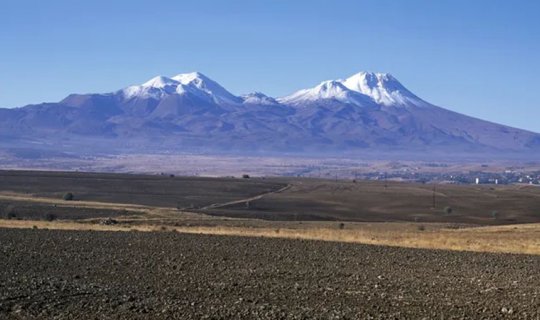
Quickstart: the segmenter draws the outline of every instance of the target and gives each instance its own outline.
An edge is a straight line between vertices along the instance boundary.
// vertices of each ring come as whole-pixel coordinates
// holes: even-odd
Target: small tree
[[[498,211],[494,210],[491,212],[491,214],[492,218],[496,220],[497,219],[499,214]]]
[[[242,178],[247,179],[251,178],[250,177],[248,174],[244,174],[243,173]]]
[[[5,215],[7,219],[11,219],[16,218],[15,208],[12,204],[8,205],[7,206],[4,210]]]
[[[64,200],[67,201],[72,201],[74,199],[74,195],[70,192],[66,193],[65,193],[63,197]]]
[[[453,211],[454,210],[450,207],[448,206],[444,208],[444,213],[447,215],[451,214]]]
[[[345,224],[343,223],[339,223],[338,227],[341,231],[342,230],[345,228]]]

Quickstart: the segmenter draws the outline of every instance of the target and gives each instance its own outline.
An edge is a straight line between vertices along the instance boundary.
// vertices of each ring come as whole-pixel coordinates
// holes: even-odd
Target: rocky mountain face
[[[237,97],[211,79],[200,73],[195,72],[169,77],[158,76],[142,84],[105,94],[73,94],[58,103],[46,103],[11,109],[0,109],[0,148],[41,148],[76,153],[141,152],[217,152],[269,154],[303,154],[333,156],[348,154],[417,154],[420,159],[427,154],[478,155],[488,157],[507,154],[527,155],[540,153],[540,134],[493,123],[470,117],[435,106],[416,96],[389,74],[361,72],[343,80],[326,81],[312,88],[301,90],[285,97],[275,99],[258,92]]]

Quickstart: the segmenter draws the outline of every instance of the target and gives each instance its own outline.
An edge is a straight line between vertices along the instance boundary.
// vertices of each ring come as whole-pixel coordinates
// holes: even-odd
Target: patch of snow
[[[218,104],[237,104],[242,102],[241,98],[234,96],[216,82],[198,72],[191,73],[180,74],[171,78],[163,76],[158,76],[151,79],[141,85],[135,85],[126,88],[120,91],[126,99],[133,98],[146,98],[161,99],[169,95],[176,94],[182,95],[185,94],[192,94]]]
[[[276,105],[280,103],[273,98],[266,95],[260,92],[255,92],[253,93],[252,93],[241,96],[242,99],[244,104],[248,104],[267,105]]]
[[[314,101],[328,99],[332,99],[344,103],[348,103],[363,106],[370,103],[369,99],[347,88],[339,80],[328,80],[330,81],[325,81],[313,88],[300,90],[287,97],[277,99],[282,103],[294,105],[300,105],[305,101]]]
[[[384,106],[394,106],[421,105],[426,103],[417,97],[408,90],[396,79],[391,74],[383,73],[361,72],[346,79],[334,80],[325,81],[313,88],[300,90],[288,96],[277,99],[281,102],[295,105],[299,105],[304,101],[314,101],[322,99],[333,99],[344,103],[348,103],[363,106],[374,103]]]
[[[366,95],[373,99],[377,103],[386,106],[400,106],[421,100],[409,91],[395,78],[391,75],[387,73],[360,72],[344,80],[339,80],[342,84],[350,90]]]
[[[216,82],[207,77],[203,74],[199,72],[190,72],[192,73],[179,74],[171,78],[186,86],[190,86],[199,90],[206,93],[214,102],[219,103],[237,104],[241,102],[240,98],[235,96],[229,92],[224,88]]]

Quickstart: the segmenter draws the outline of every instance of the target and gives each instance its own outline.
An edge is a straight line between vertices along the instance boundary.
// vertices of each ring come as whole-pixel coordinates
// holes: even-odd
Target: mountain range
[[[369,154],[416,155],[420,158],[428,154],[463,156],[492,156],[540,154],[540,134],[482,120],[461,114],[430,104],[412,93],[390,74],[382,73],[360,72],[345,79],[325,81],[312,88],[304,89],[285,97],[273,98],[259,92],[238,96],[231,93],[215,81],[200,73],[194,72],[169,77],[157,76],[142,84],[103,94],[72,94],[58,103],[45,103],[10,109],[0,109],[0,147],[6,150],[19,148],[44,149],[83,154],[134,152],[140,153],[179,152],[277,154],[301,154],[335,156],[346,154]]]

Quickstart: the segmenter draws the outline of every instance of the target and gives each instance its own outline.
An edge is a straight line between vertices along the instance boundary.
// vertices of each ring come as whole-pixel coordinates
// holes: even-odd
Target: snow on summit
[[[332,99],[345,103],[350,103],[358,105],[364,105],[370,101],[368,99],[355,92],[348,89],[338,80],[328,80],[330,81],[325,81],[312,88],[300,90],[289,96],[279,99],[281,103],[296,105],[299,105],[306,101],[312,101]]]
[[[307,89],[300,90],[288,96],[278,99],[281,103],[300,104],[304,101],[312,101],[328,99],[333,99],[341,102],[364,106],[370,102],[385,106],[405,106],[410,104],[419,105],[424,102],[408,90],[396,79],[391,74],[384,73],[360,72],[345,79],[333,80],[325,81],[315,87]]]
[[[406,89],[398,80],[389,74],[381,73],[361,72],[344,79],[325,81],[311,88],[301,90],[278,100],[258,92],[236,97],[215,81],[198,72],[179,74],[173,77],[159,76],[115,92],[102,94],[74,94],[55,104],[48,103],[19,108],[3,110],[0,119],[0,135],[9,136],[16,132],[22,132],[18,138],[22,141],[44,137],[68,137],[76,142],[82,134],[85,138],[110,139],[123,146],[126,141],[142,150],[156,147],[155,141],[172,150],[193,151],[232,150],[266,152],[333,152],[337,155],[342,152],[389,151],[404,152],[434,150],[445,154],[449,152],[467,154],[472,150],[487,154],[501,152],[533,152],[540,155],[540,134],[496,124],[463,115],[425,102]],[[57,121],[59,113],[69,115]],[[47,144],[56,144],[55,140],[46,140]]]
[[[199,72],[190,72],[192,73],[179,74],[171,78],[175,80],[184,85],[193,87],[205,93],[210,97],[217,103],[223,103],[236,104],[241,103],[241,99],[233,95],[220,85],[218,83]]]
[[[264,94],[260,92],[254,92],[241,96],[242,99],[244,104],[249,104],[270,105],[275,105],[279,103],[279,102],[275,100],[275,99]]]
[[[194,95],[207,101],[219,104],[233,105],[244,104],[262,104],[269,105],[281,103],[296,106],[303,105],[303,102],[314,102],[320,100],[331,100],[363,107],[377,105],[384,107],[391,107],[422,106],[425,102],[406,89],[398,80],[391,75],[386,73],[360,72],[345,79],[331,80],[325,81],[312,88],[303,89],[283,98],[275,99],[259,93],[255,93],[243,96],[235,96],[215,81],[199,72],[192,72],[179,74],[173,77],[157,76],[141,84],[128,87],[120,91],[125,99],[139,98],[160,100],[170,95]]]
[[[217,103],[236,104],[241,103],[241,99],[233,95],[216,82],[199,72],[192,72],[177,75],[171,78],[163,76],[157,76],[140,85],[136,85],[125,88],[121,92],[125,98],[129,99],[133,98],[156,99],[158,100],[172,94],[177,94],[181,95],[188,94],[192,94]]]
[[[174,80],[167,77],[162,76],[158,76],[153,78],[141,85],[143,87],[163,88],[167,86],[176,85],[177,85],[177,81]]]
[[[387,106],[398,105],[403,105],[420,99],[413,94],[408,90],[395,78],[391,75],[387,73],[360,72],[344,80],[339,80],[342,84],[350,90],[369,96],[377,103]]]

